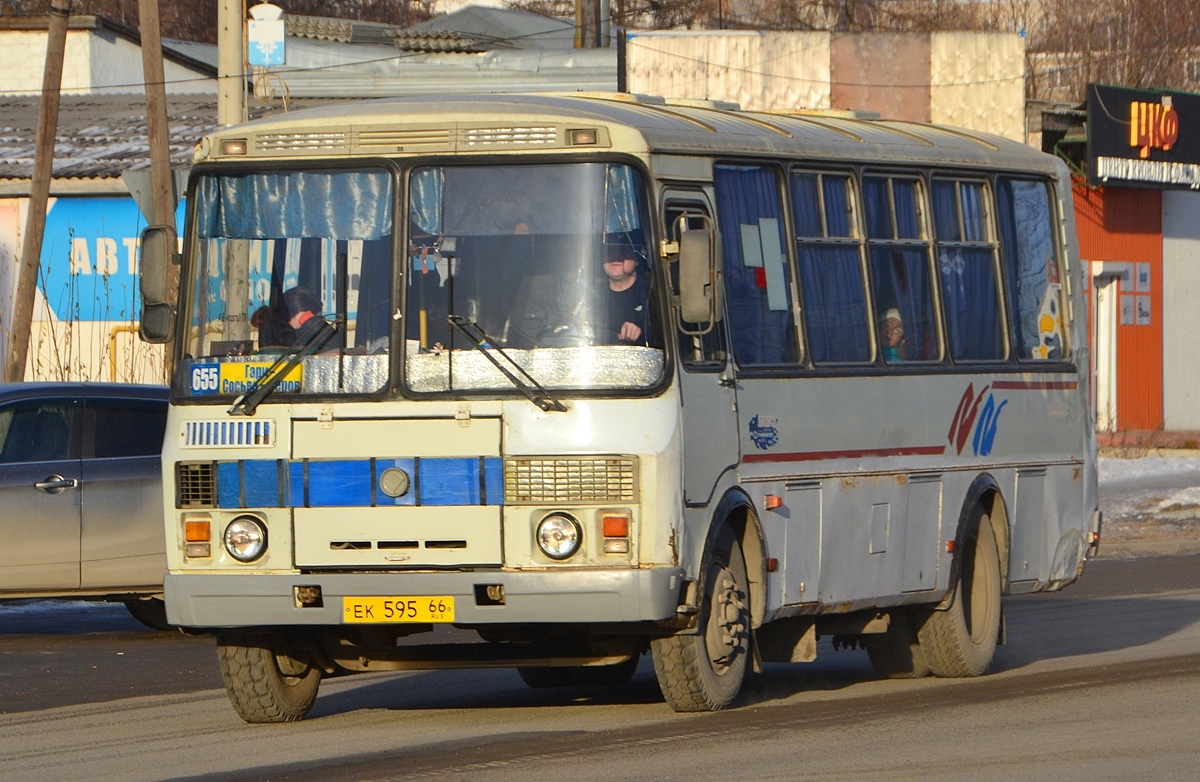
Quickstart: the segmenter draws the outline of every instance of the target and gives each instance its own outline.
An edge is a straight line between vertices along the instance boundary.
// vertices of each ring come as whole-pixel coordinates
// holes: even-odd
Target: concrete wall
[[[830,108],[830,35],[826,32],[691,31],[631,32],[627,35],[626,58],[627,88],[629,92],[675,97],[733,101],[750,110],[809,108]]]
[[[881,33],[839,36],[831,46],[832,109],[871,109],[885,118],[921,122],[930,122],[930,42],[928,34],[895,34]]]
[[[64,91],[91,93],[143,93],[142,57],[140,46],[107,30],[68,30],[62,84]],[[31,30],[0,30],[0,93],[28,93],[41,91],[46,53],[47,35],[45,31]],[[163,66],[169,94],[216,94],[216,81],[199,72],[166,59]]]
[[[993,133],[1025,143],[1025,84],[1024,39],[1013,33],[993,33],[957,32],[953,33],[935,33],[930,36],[930,118],[931,122]]]
[[[1200,193],[1181,191],[1164,191],[1162,205],[1163,251],[1163,388],[1165,428],[1170,430],[1200,431],[1200,305]]]
[[[830,35],[824,32],[674,31],[629,34],[626,56],[627,89],[631,92],[686,98],[736,101],[745,109],[858,109],[878,112],[883,118],[938,123],[997,134],[1024,143],[1024,40],[1014,33],[939,33]]]

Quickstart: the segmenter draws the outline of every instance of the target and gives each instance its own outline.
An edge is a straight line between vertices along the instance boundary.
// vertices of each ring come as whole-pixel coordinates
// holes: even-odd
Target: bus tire
[[[570,669],[565,667],[518,667],[517,671],[521,679],[529,687],[535,689],[545,689],[571,686],[573,682]]]
[[[230,700],[237,714],[248,723],[273,723],[298,721],[306,715],[315,701],[322,675],[320,669],[295,656],[285,637],[279,633],[264,632],[256,633],[223,632],[217,634],[217,649],[221,674]]]
[[[987,515],[979,510],[973,535],[966,540],[960,555],[962,560],[950,607],[945,610],[934,610],[918,632],[921,648],[933,673],[940,677],[962,678],[983,675],[990,666],[998,642],[1001,612],[1001,580],[998,547]]]
[[[651,647],[655,670],[664,699],[677,712],[715,711],[727,708],[740,692],[745,673],[750,643],[750,618],[747,575],[741,548],[730,530],[724,529],[716,540],[709,555],[697,634],[652,639]]]
[[[623,686],[631,681],[637,669],[641,654],[634,654],[626,661],[612,665],[579,667],[571,669],[570,673],[573,683],[578,686],[595,688]]]
[[[931,669],[918,639],[912,608],[896,608],[891,611],[891,624],[887,633],[863,635],[863,644],[877,673],[884,678],[903,679],[925,678],[931,674]]]

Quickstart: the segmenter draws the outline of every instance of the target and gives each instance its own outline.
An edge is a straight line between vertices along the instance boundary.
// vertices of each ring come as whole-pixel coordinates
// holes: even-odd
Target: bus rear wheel
[[[998,641],[1001,615],[1001,580],[998,547],[987,515],[979,510],[974,534],[968,539],[961,553],[960,569],[949,609],[933,611],[918,632],[921,647],[933,673],[941,677],[971,677],[983,675],[991,665]]]
[[[725,529],[715,543],[707,567],[697,634],[652,639],[651,646],[656,675],[665,700],[676,712],[710,711],[728,708],[740,691],[745,673],[749,648],[750,618],[746,570],[741,548],[730,530]]]
[[[220,670],[230,700],[237,714],[248,723],[272,723],[298,721],[306,715],[315,701],[322,675],[321,670],[302,659],[284,634],[276,632],[257,632],[251,633],[223,632],[217,634],[217,647]]]

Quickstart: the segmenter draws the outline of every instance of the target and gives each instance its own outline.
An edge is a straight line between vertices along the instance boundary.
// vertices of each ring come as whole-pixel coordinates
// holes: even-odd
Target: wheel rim
[[[732,666],[742,650],[745,627],[745,603],[740,589],[732,572],[726,567],[722,567],[715,576],[715,586],[712,597],[706,635],[707,647],[712,668],[717,674],[723,674]]]
[[[980,645],[986,642],[991,624],[993,606],[989,590],[989,581],[991,574],[985,564],[980,561],[982,554],[978,536],[973,541],[971,556],[964,563],[969,570],[963,574],[963,586],[964,620],[971,642],[975,645]]]

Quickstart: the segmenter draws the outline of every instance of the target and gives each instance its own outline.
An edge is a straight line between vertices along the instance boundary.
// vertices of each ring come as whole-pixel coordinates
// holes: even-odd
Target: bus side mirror
[[[169,266],[177,260],[177,235],[174,227],[168,225],[148,226],[141,234],[141,252],[139,282],[141,298],[141,313],[139,327],[139,334],[142,340],[151,343],[165,343],[171,339],[174,325],[174,309],[168,298],[168,282]]]
[[[719,245],[715,230],[687,230],[680,233],[679,256],[679,277],[681,313],[683,321],[700,324],[711,324],[720,322],[722,315],[722,274],[716,249]]]

